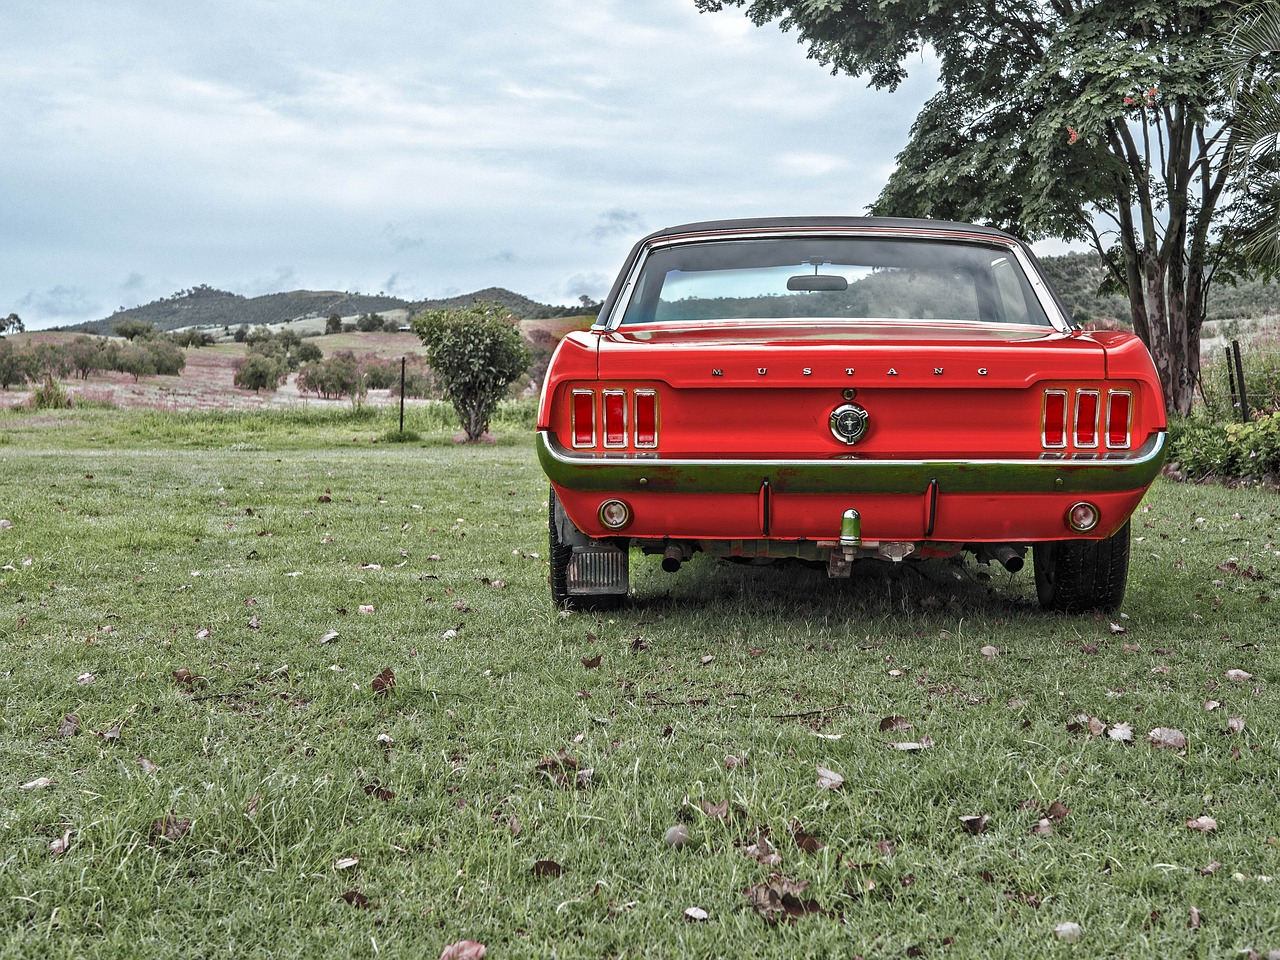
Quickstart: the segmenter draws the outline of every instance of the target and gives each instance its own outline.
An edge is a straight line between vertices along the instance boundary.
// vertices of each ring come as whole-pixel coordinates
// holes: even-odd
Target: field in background
[[[92,410],[0,416],[0,592],[0,753],[0,955],[49,957],[301,955],[434,957],[461,938],[488,943],[490,957],[604,956],[1215,957],[1280,948],[1277,770],[1280,760],[1274,597],[1280,566],[1280,509],[1273,493],[1157,483],[1136,519],[1130,597],[1114,618],[1046,616],[1035,607],[1030,567],[1016,576],[968,563],[861,564],[847,582],[804,568],[738,566],[701,557],[672,577],[636,557],[633,604],[606,617],[557,615],[548,602],[545,486],[523,426],[502,425],[497,446],[453,448],[442,426],[422,444],[376,444],[387,418],[333,407],[257,414]],[[1074,949],[1053,932],[1067,922],[1081,928]]]

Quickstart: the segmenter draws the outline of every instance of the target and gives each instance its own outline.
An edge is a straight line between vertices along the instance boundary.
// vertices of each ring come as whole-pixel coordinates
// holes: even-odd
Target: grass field
[[[1274,607],[1280,567],[1280,506],[1273,492],[1157,484],[1137,518],[1129,599],[1114,618],[1047,616],[1036,609],[1032,576],[950,564],[866,565],[845,582],[805,569],[764,569],[698,559],[673,577],[633,560],[634,602],[606,616],[556,614],[547,600],[546,488],[523,430],[504,425],[494,446],[458,448],[437,428],[422,444],[379,444],[386,418],[301,410],[281,419],[93,410],[0,418],[0,627],[0,957],[434,956],[464,938],[488,944],[488,957],[1219,957],[1280,947],[1280,720]],[[1147,737],[1157,727],[1181,731],[1186,745],[1162,750]],[[1080,925],[1074,945],[1054,932],[1065,922]],[[836,790],[819,784],[821,767],[843,778]]]

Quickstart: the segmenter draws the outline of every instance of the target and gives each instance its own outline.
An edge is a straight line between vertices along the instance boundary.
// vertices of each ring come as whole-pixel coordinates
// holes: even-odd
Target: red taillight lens
[[[1096,447],[1098,443],[1099,394],[1094,390],[1079,390],[1076,397],[1075,434],[1075,447],[1086,448]]]
[[[1067,424],[1067,393],[1063,390],[1047,390],[1044,396],[1043,431],[1043,447],[1048,448],[1061,448],[1066,446]]]
[[[1107,424],[1106,428],[1107,446],[1114,449],[1128,448],[1131,444],[1130,434],[1131,428],[1132,394],[1127,391],[1111,391],[1108,398]]]
[[[657,446],[657,400],[656,393],[651,390],[637,390],[635,396],[635,445],[639,448],[652,448]]]
[[[572,428],[573,446],[577,448],[595,446],[595,412],[594,395],[592,391],[582,390],[575,390],[572,395]]]
[[[605,447],[622,447],[627,445],[626,415],[627,399],[625,391],[608,390],[603,392],[603,403],[604,443]]]

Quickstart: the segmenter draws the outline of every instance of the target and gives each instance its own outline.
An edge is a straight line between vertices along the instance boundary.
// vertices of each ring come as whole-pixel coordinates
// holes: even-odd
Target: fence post
[[[1238,385],[1242,422],[1247,423],[1251,421],[1251,417],[1238,340],[1232,340],[1232,348],[1236,379]]]
[[[399,421],[399,429],[400,435],[404,433],[405,382],[406,358],[402,355],[400,377],[400,398]]]

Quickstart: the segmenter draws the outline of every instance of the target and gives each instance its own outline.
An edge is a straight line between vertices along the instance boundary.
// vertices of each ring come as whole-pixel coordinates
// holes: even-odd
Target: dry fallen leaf
[[[192,821],[187,818],[178,817],[171,812],[153,822],[151,829],[152,837],[174,840],[180,839],[188,833],[192,825]]]
[[[1238,734],[1242,733],[1245,727],[1245,719],[1242,715],[1228,718],[1228,731],[1233,734]]]
[[[81,724],[78,715],[74,714],[65,714],[57,729],[58,736],[66,738],[73,736],[81,730]]]
[[[773,850],[766,837],[760,837],[753,843],[741,849],[744,855],[757,861],[766,866],[775,866],[781,864],[782,858]]]
[[[1229,669],[1223,674],[1227,679],[1236,682],[1246,682],[1253,679],[1253,675],[1241,669]]]
[[[681,849],[689,844],[691,839],[687,827],[682,824],[678,824],[666,829],[664,836],[664,843],[669,846],[675,849]]]
[[[985,831],[990,818],[989,814],[983,814],[979,815],[964,815],[957,817],[963,829],[968,833],[975,835],[979,834]]]
[[[817,838],[809,834],[797,823],[793,823],[791,826],[792,837],[798,848],[805,853],[814,853],[822,849],[824,846]]]
[[[69,848],[71,839],[71,832],[68,828],[64,832],[61,838],[56,838],[49,844],[51,856],[59,856],[66,853]]]
[[[1106,728],[1106,724],[1096,717],[1086,714],[1080,714],[1075,716],[1067,723],[1066,728],[1069,733],[1086,732],[1091,736],[1101,736]]]
[[[883,718],[879,723],[879,730],[882,732],[899,731],[912,729],[913,724],[901,716],[892,715]]]
[[[727,769],[734,769],[744,765],[746,761],[743,757],[732,755],[726,755],[724,758],[724,764]]]
[[[319,643],[325,644],[337,639],[341,634],[335,630],[329,630],[319,638]]]
[[[808,885],[808,881],[792,881],[774,874],[767,882],[754,885],[744,892],[756,913],[769,924],[775,924],[784,919],[789,920],[808,914],[821,912],[815,900],[801,897]]]
[[[818,764],[816,768],[817,774],[817,787],[830,790],[838,790],[844,785],[844,778],[840,775]]]
[[[537,877],[555,877],[559,876],[564,872],[564,868],[556,861],[548,859],[537,860],[533,865],[532,872]]]
[[[396,685],[396,679],[392,669],[389,666],[372,679],[371,686],[374,694],[378,696],[389,696]]]
[[[1174,728],[1158,727],[1150,731],[1148,735],[1149,742],[1154,746],[1161,749],[1167,749],[1180,750],[1185,748],[1187,744],[1186,735]]]
[[[1056,925],[1053,929],[1054,934],[1061,940],[1067,943],[1074,943],[1078,941],[1083,931],[1081,926],[1075,922],[1067,921]]]
[[[354,856],[338,858],[334,863],[332,868],[336,871],[343,871],[353,868],[359,864],[359,858]]]
[[[372,904],[368,897],[356,889],[350,889],[341,894],[341,899],[348,904],[359,909],[372,909]]]
[[[692,906],[685,909],[684,914],[685,918],[690,921],[706,921],[708,918],[708,912],[700,907]]]
[[[1217,830],[1217,823],[1215,819],[1206,815],[1202,815],[1194,819],[1190,819],[1186,821],[1186,825],[1189,829],[1204,833],[1209,833]]]
[[[1054,826],[1053,821],[1046,817],[1039,819],[1032,829],[1032,834],[1038,836],[1051,836],[1054,832]]]
[[[580,658],[584,668],[589,669],[594,669],[599,667],[602,661],[602,655],[597,655],[590,658]]]
[[[1131,743],[1133,740],[1133,734],[1132,725],[1126,721],[1112,725],[1107,731],[1107,736],[1112,740],[1125,743]]]
[[[376,611],[374,605],[368,604],[362,604],[358,606],[358,613],[363,614],[372,614]]]
[[[705,655],[700,658],[700,664],[705,666],[710,664],[715,659],[714,655]]]
[[[1059,801],[1053,801],[1046,812],[1047,818],[1058,821],[1065,820],[1072,810]]]
[[[89,685],[95,683],[97,678],[95,674],[86,672],[79,674],[76,678],[76,683],[79,685]]]
[[[19,786],[19,789],[24,790],[43,789],[52,785],[54,781],[47,777],[40,777]]]
[[[931,748],[934,744],[931,738],[927,737],[921,737],[919,741],[907,742],[893,742],[888,744],[892,749],[903,752],[913,752]]]
[[[1203,707],[1205,711],[1209,712],[1220,708],[1222,705],[1220,701],[1210,699],[1205,701]]]
[[[158,772],[159,767],[145,756],[139,756],[137,759],[144,774],[149,775],[153,775]]]
[[[487,946],[482,943],[470,940],[461,940],[446,946],[441,953],[439,960],[481,960],[486,956]]]
[[[728,816],[729,803],[727,800],[717,803],[713,803],[705,799],[699,801],[698,806],[705,815],[713,819],[727,820]]]
[[[1189,911],[1188,928],[1193,929],[1198,929],[1201,927],[1202,919],[1200,911],[1197,907],[1192,906]]]
[[[983,657],[987,659],[994,659],[999,656],[1000,652],[999,648],[991,645],[986,645],[980,648],[980,652]]]

